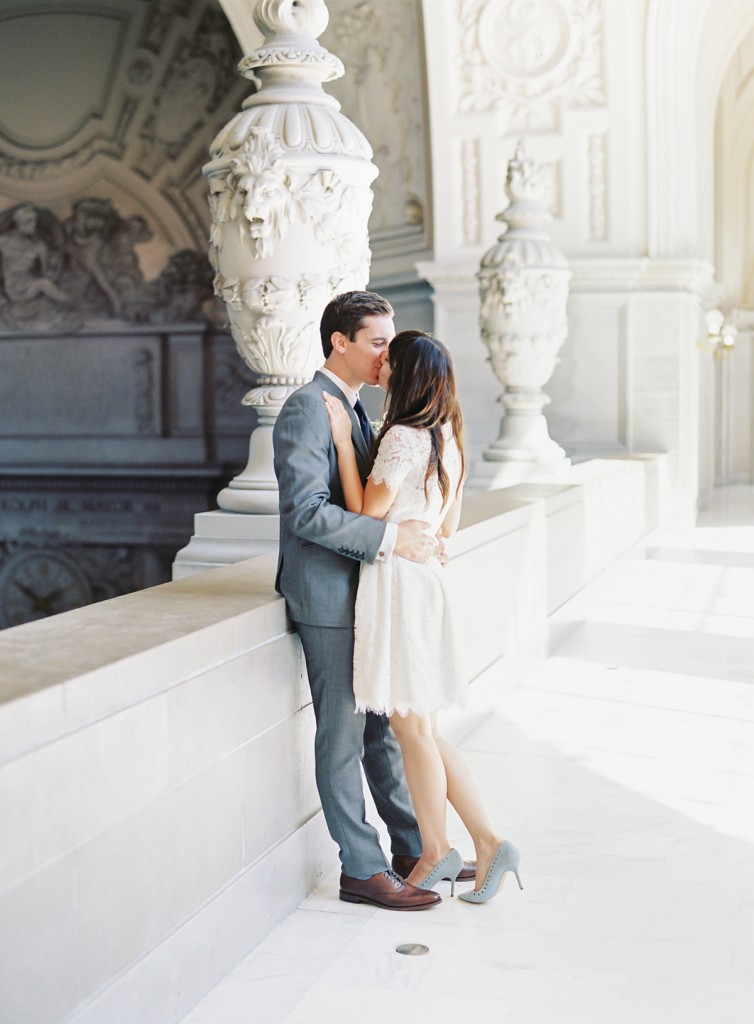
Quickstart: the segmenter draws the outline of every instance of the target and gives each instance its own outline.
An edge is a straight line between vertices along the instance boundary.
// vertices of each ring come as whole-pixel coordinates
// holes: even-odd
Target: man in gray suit
[[[316,718],[315,760],[317,785],[328,828],[341,853],[340,899],[350,902],[366,902],[391,910],[423,910],[440,903],[440,895],[407,884],[388,864],[375,829],[367,822],[360,770],[361,763],[376,806],[391,836],[393,867],[407,874],[421,850],[421,839],[406,784],[400,750],[385,715],[355,713],[353,686],[354,611],[360,562],[400,556],[422,562],[430,558],[435,544],[422,522],[412,521],[396,525],[346,511],[323,390],[340,399],[350,412],[355,451],[363,482],[368,474],[372,430],[357,394],[362,384],[376,384],[381,361],[395,333],[391,304],[373,292],[349,292],[335,297],[324,310],[320,330],[326,362],[310,382],[289,397],[278,417],[273,437],[280,501],[280,547],[276,589],[286,598],[289,613],[303,646]]]

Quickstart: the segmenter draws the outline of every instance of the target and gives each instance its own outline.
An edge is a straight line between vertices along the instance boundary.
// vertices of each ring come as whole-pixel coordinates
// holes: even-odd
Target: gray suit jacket
[[[312,381],[289,396],[278,417],[273,431],[274,461],[280,496],[280,544],[276,589],[285,597],[291,619],[309,625],[352,627],[360,561],[374,562],[384,537],[385,524],[381,521],[346,511],[328,415],[322,394],[323,390],[342,400],[352,418],[352,435],[362,482],[366,479],[369,467],[369,453],[356,416],[339,389],[326,375],[316,372]]]

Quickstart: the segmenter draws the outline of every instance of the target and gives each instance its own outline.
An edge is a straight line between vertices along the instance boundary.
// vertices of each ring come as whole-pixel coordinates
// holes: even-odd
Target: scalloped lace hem
[[[369,712],[389,716],[396,713],[402,717],[412,714],[422,717],[430,717],[440,711],[463,706],[459,700],[451,700],[439,705],[434,705],[430,708],[424,708],[416,706],[408,702],[380,706],[370,704],[357,700],[355,709],[355,713],[362,713]]]

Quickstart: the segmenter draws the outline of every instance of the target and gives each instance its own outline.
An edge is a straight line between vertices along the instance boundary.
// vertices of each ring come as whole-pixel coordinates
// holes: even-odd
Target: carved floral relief
[[[190,7],[190,0],[155,0],[149,7],[149,15],[143,30],[142,45],[156,53],[160,52],[170,31],[171,22],[177,17],[186,17]]]
[[[589,241],[605,241],[608,235],[607,176],[607,136],[602,133],[589,135],[588,142],[589,186]]]
[[[605,103],[603,61],[602,0],[458,0],[460,24],[459,42],[461,75],[458,108],[461,113],[503,110],[510,120],[510,130],[556,128],[562,106],[598,106]]]
[[[156,383],[155,363],[154,354],[150,349],[145,347],[135,352],[133,359],[135,420],[138,433],[142,435],[151,435],[155,433],[156,427],[156,412],[157,408],[155,387]]]
[[[478,139],[464,139],[461,143],[461,164],[463,183],[463,227],[464,243],[468,245],[477,245],[481,239],[480,148]]]

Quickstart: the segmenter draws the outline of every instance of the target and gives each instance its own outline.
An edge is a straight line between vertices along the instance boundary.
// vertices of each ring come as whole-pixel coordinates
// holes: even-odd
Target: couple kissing
[[[315,751],[316,780],[327,827],[341,854],[340,900],[396,910],[425,910],[443,901],[433,887],[444,880],[476,883],[458,897],[473,904],[493,898],[508,870],[520,881],[518,850],[494,830],[470,770],[460,753],[437,732],[437,711],[465,702],[467,686],[458,663],[458,645],[448,599],[443,538],[451,536],[459,523],[465,473],[462,419],[451,356],[441,341],[417,330],[395,333],[392,306],[377,293],[353,291],[336,296],[324,310],[320,328],[325,363],[310,382],[288,398],[276,422],[273,439],[280,498],[280,544],[276,589],[282,594],[303,647],[316,720]],[[445,816],[450,800],[474,843],[476,863],[467,863],[448,841]],[[361,385],[380,385],[387,393],[386,415],[376,438],[359,397]],[[375,828],[367,822],[360,766],[390,838],[392,859],[389,864]]]

